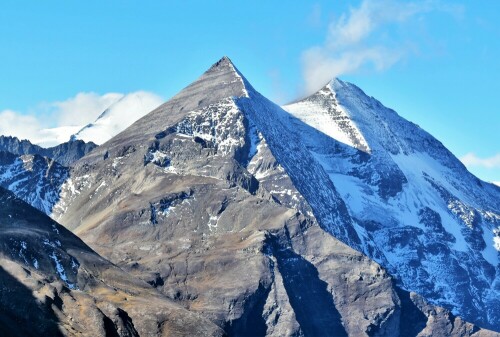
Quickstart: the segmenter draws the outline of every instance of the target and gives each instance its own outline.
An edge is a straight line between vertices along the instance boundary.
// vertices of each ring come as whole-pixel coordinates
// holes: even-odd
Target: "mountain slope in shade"
[[[415,291],[434,303],[447,307],[466,318],[500,331],[500,266],[499,262],[500,240],[500,189],[475,177],[438,141],[419,127],[405,120],[373,98],[367,96],[353,84],[335,80],[315,94],[301,101],[284,107],[290,113],[289,124],[300,134],[309,152],[328,174],[330,179],[346,205],[362,244],[362,251],[385,267],[404,289]]]
[[[69,231],[16,197],[10,192],[0,188],[0,299],[0,333],[4,336],[162,336],[171,335],[194,336],[221,336],[221,331],[208,321],[177,306],[144,282],[133,278],[95,253],[79,239]]]
[[[126,95],[114,103],[99,116],[94,122],[89,124],[82,128],[71,137],[73,139],[80,139],[87,142],[93,142],[97,144],[102,144],[129,126],[134,122],[158,106],[162,102],[160,98],[150,93],[139,91]]]
[[[341,242],[337,238],[361,250],[365,244],[365,237],[323,166],[304,144],[302,137],[289,122],[290,115],[255,91],[227,58],[222,58],[197,80],[171,99],[77,162],[71,170],[69,179],[63,186],[60,200],[54,209],[53,216],[80,236],[96,250],[129,272],[143,279],[187,309],[201,314],[232,335],[303,336],[318,335],[357,336],[440,335],[475,336],[498,335],[464,322],[446,310],[427,304],[422,298],[394,286],[392,279],[380,265]]]
[[[53,205],[58,203],[61,187],[69,175],[69,169],[61,165],[52,159],[36,155],[24,155],[18,156],[8,152],[0,151],[0,186],[10,190],[19,198],[46,214],[51,214]]]
[[[49,148],[43,148],[33,144],[27,140],[20,140],[15,137],[0,136],[0,186],[10,190],[23,200],[48,215],[52,214],[52,209],[59,199],[62,184],[67,180],[69,170],[65,165],[70,165],[96,147],[95,143],[86,143],[80,140],[72,141]]]

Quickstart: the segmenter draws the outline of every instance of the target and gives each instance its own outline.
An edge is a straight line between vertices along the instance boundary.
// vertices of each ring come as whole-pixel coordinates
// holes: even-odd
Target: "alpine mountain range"
[[[500,188],[475,177],[434,137],[350,83],[335,79],[307,98],[280,107],[256,91],[227,57],[222,58],[190,85],[152,111],[121,113],[111,107],[67,142],[47,149],[7,135],[0,137],[0,334],[8,336],[453,336],[500,336]]]

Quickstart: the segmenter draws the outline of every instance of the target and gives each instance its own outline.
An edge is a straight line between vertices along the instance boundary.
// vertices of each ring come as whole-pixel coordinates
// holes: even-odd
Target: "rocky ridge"
[[[0,136],[0,151],[10,152],[11,153],[19,156],[24,155],[37,155],[47,157],[53,159],[64,166],[69,166],[74,162],[93,150],[97,145],[92,142],[85,142],[81,140],[75,140],[66,142],[52,147],[46,148],[33,144],[27,140],[20,140],[16,137]]]

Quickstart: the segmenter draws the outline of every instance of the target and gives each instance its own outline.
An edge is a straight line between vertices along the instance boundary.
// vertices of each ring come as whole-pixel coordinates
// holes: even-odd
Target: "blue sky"
[[[196,78],[223,55],[228,55],[257,90],[279,103],[286,103],[320,87],[326,78],[336,76],[354,83],[406,118],[418,124],[439,139],[455,154],[466,162],[470,170],[484,180],[500,182],[500,111],[498,79],[500,75],[500,1],[404,1],[386,0],[286,2],[264,1],[177,1],[35,1],[5,0],[0,6],[0,121],[13,129],[18,121],[37,123],[44,127],[60,126],[64,118],[60,118],[62,104],[69,101],[74,103],[79,95],[87,95],[84,100],[102,100],[111,93],[126,93],[143,90],[167,99]],[[1,118],[8,111],[10,119]]]

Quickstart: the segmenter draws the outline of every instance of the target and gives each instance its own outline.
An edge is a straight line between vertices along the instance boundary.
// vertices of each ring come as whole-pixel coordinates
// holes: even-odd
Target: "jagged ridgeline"
[[[0,151],[14,154],[18,156],[29,155],[38,155],[42,157],[50,158],[65,166],[69,166],[74,162],[82,157],[98,146],[94,142],[85,142],[81,140],[73,140],[48,148],[44,148],[34,144],[27,140],[20,140],[16,137],[4,136],[0,135]]]
[[[349,83],[334,80],[309,98],[281,108],[258,93],[226,56],[180,93],[74,163],[66,173],[48,213],[104,257],[134,277],[145,282],[186,311],[203,318],[231,336],[496,336],[500,329],[498,271],[500,189],[473,177],[439,141]]]

